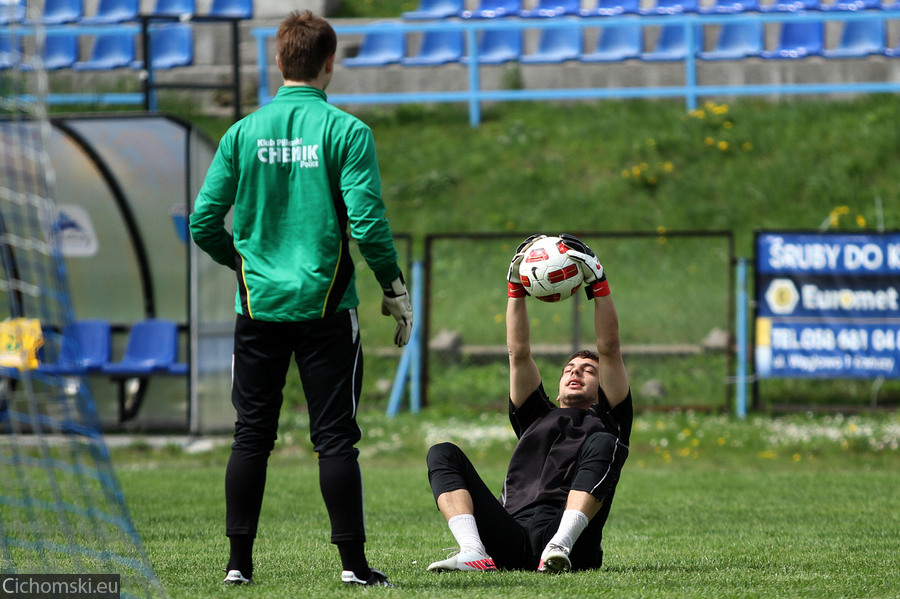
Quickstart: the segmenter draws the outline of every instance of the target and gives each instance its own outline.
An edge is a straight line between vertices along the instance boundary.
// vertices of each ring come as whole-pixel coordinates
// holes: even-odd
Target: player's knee
[[[451,442],[444,442],[433,445],[429,449],[425,459],[430,471],[449,462],[456,462],[462,452],[460,448]]]

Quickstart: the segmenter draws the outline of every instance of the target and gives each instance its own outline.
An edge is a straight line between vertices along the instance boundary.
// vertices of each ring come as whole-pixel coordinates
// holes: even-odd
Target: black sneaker
[[[363,586],[377,586],[392,587],[396,586],[389,582],[386,575],[380,571],[372,568],[370,574],[366,580],[363,580],[357,577],[353,571],[343,571],[341,577],[342,582],[346,584],[355,584]]]

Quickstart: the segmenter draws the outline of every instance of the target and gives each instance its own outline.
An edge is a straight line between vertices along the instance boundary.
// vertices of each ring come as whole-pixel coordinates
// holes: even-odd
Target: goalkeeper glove
[[[518,246],[510,264],[508,271],[508,297],[513,298],[518,298],[525,297],[527,293],[521,282],[519,271],[521,263],[524,258],[526,250],[538,240],[547,236],[540,234],[535,234],[530,236]]]
[[[580,239],[572,235],[564,233],[559,236],[568,249],[567,255],[578,263],[584,279],[586,296],[589,300],[599,296],[605,296],[610,294],[608,282],[602,266],[591,249]]]
[[[413,324],[413,313],[410,298],[402,274],[388,286],[383,286],[383,297],[381,309],[383,315],[392,315],[398,323],[394,336],[394,342],[397,347],[404,347],[409,341]]]

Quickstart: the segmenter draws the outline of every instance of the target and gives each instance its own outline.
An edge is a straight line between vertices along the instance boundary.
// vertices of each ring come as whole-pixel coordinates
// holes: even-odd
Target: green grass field
[[[424,465],[424,450],[435,441],[452,440],[466,449],[487,482],[499,490],[514,437],[502,413],[459,419],[401,414],[393,420],[371,410],[361,416],[366,435],[360,445],[366,497],[369,560],[389,574],[397,589],[342,588],[337,552],[328,542],[327,518],[318,490],[315,459],[308,447],[304,414],[286,414],[281,438],[271,459],[260,533],[256,543],[255,585],[229,589],[220,583],[228,546],[224,534],[223,472],[228,450],[224,445],[205,454],[186,454],[177,447],[117,450],[118,474],[153,565],[171,597],[342,597],[367,592],[391,597],[458,598],[597,596],[622,597],[887,598],[900,596],[897,554],[900,513],[897,509],[897,473],[900,468],[900,419],[895,415],[841,417],[797,416],[776,419],[752,417],[745,421],[690,413],[639,415],[630,452],[604,538],[605,564],[601,570],[553,577],[526,572],[432,574],[424,569],[454,543],[432,501]]]

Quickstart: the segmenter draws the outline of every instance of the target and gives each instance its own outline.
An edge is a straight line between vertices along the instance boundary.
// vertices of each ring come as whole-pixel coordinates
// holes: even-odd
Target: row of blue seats
[[[115,380],[162,375],[186,376],[190,371],[187,362],[178,362],[178,327],[175,322],[164,319],[148,319],[134,323],[129,329],[125,349],[118,361],[112,358],[112,327],[110,322],[98,319],[76,320],[65,326],[61,333],[48,330],[44,330],[44,344],[39,351],[39,363],[33,372],[39,376],[80,376],[92,374],[106,375]],[[0,376],[18,378],[22,375],[18,368],[5,366],[0,368]]]
[[[95,14],[85,15],[84,0],[44,0],[41,12],[40,23],[47,25],[58,25],[71,23],[94,24],[120,23],[137,21],[142,14],[139,0],[99,0]],[[253,0],[212,0],[209,12],[204,16],[251,19],[253,11]],[[196,0],[156,0],[154,7],[147,16],[189,18],[197,16]],[[27,0],[12,0],[0,4],[0,25],[15,23],[27,23],[28,9]]]
[[[140,35],[131,33],[79,34],[76,25],[70,33],[59,33],[45,37],[43,46],[39,51],[43,68],[50,70],[71,69],[80,70],[142,69],[146,67],[144,60],[138,59],[136,48]],[[190,66],[194,59],[194,42],[193,27],[189,24],[180,24],[155,25],[149,32],[150,64],[154,70]],[[21,68],[25,69],[34,68],[23,53],[22,38],[0,30],[0,69]],[[80,49],[80,37],[92,37],[91,49],[85,60],[81,60]]]
[[[447,19],[453,17],[468,19],[485,19],[503,17],[544,18],[566,16],[594,17],[627,14],[662,15],[689,12],[717,14],[737,13],[748,11],[771,12],[790,12],[804,10],[839,10],[850,11],[872,9],[900,10],[900,1],[894,0],[716,0],[710,5],[704,4],[699,0],[655,0],[654,6],[642,7],[640,0],[598,0],[589,7],[582,7],[582,0],[540,0],[531,8],[526,8],[522,0],[481,0],[476,9],[466,9],[464,0],[421,0],[417,10],[402,13],[403,18],[413,20]]]
[[[107,320],[78,320],[66,326],[60,336],[58,354],[54,361],[41,363],[37,368],[38,373],[71,376],[91,374],[104,374],[116,379],[142,377],[157,374],[188,375],[188,363],[178,362],[178,330],[175,322],[163,319],[148,319],[133,324],[129,330],[125,350],[120,359],[114,362],[112,354],[112,326]]]
[[[593,48],[586,52],[584,48],[584,28],[578,27],[545,29],[541,33],[536,52],[523,55],[523,34],[521,30],[503,29],[485,30],[478,41],[478,60],[480,64],[499,64],[512,61],[523,63],[558,63],[566,61],[597,62],[611,62],[633,59],[653,61],[683,61],[690,53],[704,60],[730,60],[757,57],[767,59],[794,59],[815,56],[830,58],[859,58],[876,54],[900,57],[900,49],[887,47],[884,20],[853,20],[845,23],[838,46],[825,48],[824,24],[820,22],[787,22],[782,24],[777,48],[765,50],[764,26],[761,22],[745,21],[721,25],[713,49],[703,52],[702,29],[697,28],[694,49],[689,50],[683,24],[660,26],[655,48],[644,50],[644,28],[639,25],[610,26],[600,30]],[[399,64],[409,66],[467,63],[463,34],[458,31],[427,31],[423,33],[419,53],[413,56],[406,56],[406,39],[402,30],[395,28],[382,33],[370,33],[364,38],[357,56],[343,59],[343,65],[350,67],[372,67]]]

